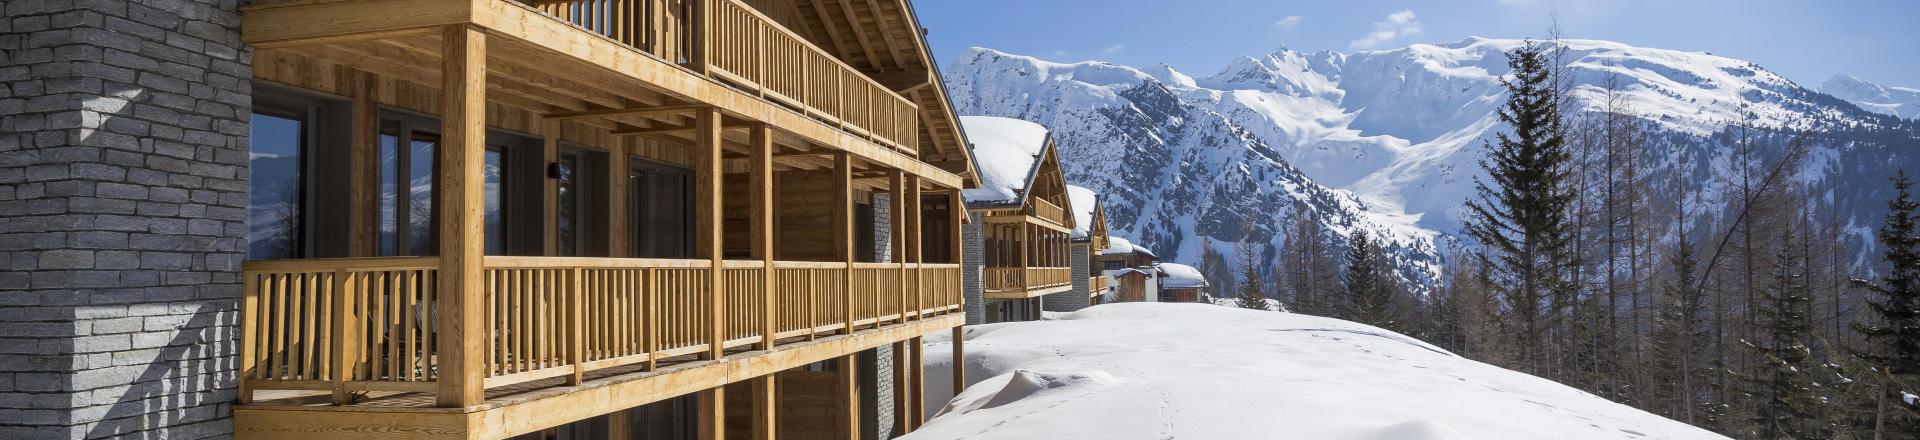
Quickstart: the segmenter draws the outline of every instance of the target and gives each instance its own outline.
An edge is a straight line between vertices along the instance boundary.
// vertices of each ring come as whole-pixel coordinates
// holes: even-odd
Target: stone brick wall
[[[963,276],[963,299],[965,307],[967,325],[986,324],[984,291],[983,287],[984,243],[980,225],[983,219],[978,213],[968,213],[970,220],[963,228],[963,254],[961,271]]]
[[[1089,254],[1091,242],[1072,242],[1070,246],[1072,289],[1065,292],[1045,296],[1043,303],[1043,309],[1047,311],[1060,312],[1070,312],[1079,310],[1090,306],[1090,290],[1091,286],[1088,281],[1090,268]]]
[[[244,258],[250,53],[240,45],[235,0],[6,0],[0,17],[0,219],[0,345],[0,438],[75,438],[141,437],[185,439],[219,437],[230,434],[230,403],[235,399],[235,337],[240,263]]]
[[[883,439],[890,437],[894,424],[894,380],[893,369],[894,357],[891,345],[886,345],[861,353],[858,358],[861,362],[860,380],[864,382],[861,388],[862,438]],[[891,198],[883,194],[875,194],[872,201],[874,219],[873,224],[874,247],[873,251],[879,262],[891,262]]]

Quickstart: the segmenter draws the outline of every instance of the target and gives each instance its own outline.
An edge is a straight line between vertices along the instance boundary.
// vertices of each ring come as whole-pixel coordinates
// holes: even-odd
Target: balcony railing
[[[712,76],[840,126],[846,130],[892,146],[907,154],[917,154],[919,123],[917,105],[889,89],[739,0],[692,0],[668,3],[658,0],[524,0],[543,13],[671,62],[698,67]],[[701,22],[711,26],[710,41],[699,41]],[[711,14],[703,22],[700,14]]]
[[[772,287],[765,285],[764,264],[758,261],[726,261],[723,270],[725,305],[719,325],[721,340],[715,342],[709,260],[682,260],[542,257],[486,257],[481,299],[484,316],[484,387],[494,387],[641,363],[649,369],[663,359],[709,351],[716,342],[726,349],[768,340],[765,329],[773,329],[772,340],[857,329],[861,326],[907,321],[957,310],[961,301],[959,267],[944,264],[774,262]],[[261,389],[333,390],[336,403],[346,403],[349,391],[431,392],[436,390],[438,339],[436,301],[445,293],[436,289],[437,257],[257,261],[245,263],[241,348],[243,396]]]
[[[991,291],[1027,291],[1071,284],[1071,268],[1061,267],[986,267],[983,272],[984,290]]]
[[[1096,275],[1088,278],[1089,296],[1099,296],[1108,286],[1108,277]]]
[[[1057,205],[1044,199],[1035,197],[1033,200],[1032,214],[1036,217],[1049,221],[1059,225],[1067,225],[1064,209]]]

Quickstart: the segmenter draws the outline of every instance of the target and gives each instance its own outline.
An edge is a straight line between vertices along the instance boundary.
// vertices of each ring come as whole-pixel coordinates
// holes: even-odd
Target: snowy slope
[[[1883,86],[1845,75],[1835,75],[1821,84],[1821,91],[1854,104],[1865,110],[1912,119],[1920,117],[1920,89],[1894,86]]]
[[[1369,326],[1319,317],[1195,304],[1127,303],[1096,306],[1055,320],[967,327],[965,350],[969,387],[949,404],[949,388],[927,386],[931,421],[906,439],[1248,439],[1285,438],[1332,440],[1575,439],[1718,439],[1723,437],[1594,396],[1547,380],[1464,359],[1414,339]],[[950,383],[951,349],[947,341],[930,341],[926,347],[928,384]]]
[[[1383,236],[1404,277],[1416,281],[1439,265],[1435,252],[1457,236],[1487,140],[1502,129],[1494,113],[1505,97],[1500,78],[1509,72],[1503,54],[1523,44],[1521,40],[1471,38],[1450,44],[1416,44],[1397,49],[1351,53],[1280,51],[1232,60],[1216,74],[1196,78],[1162,65],[1142,69],[1102,62],[1064,64],[979,48],[946,67],[945,75],[960,112],[1031,119],[1051,128],[1069,180],[1106,195],[1110,231],[1135,238],[1176,262],[1198,263],[1198,236],[1209,236],[1229,259],[1231,242],[1252,241],[1272,250],[1282,243],[1276,232],[1294,216],[1312,214],[1329,226],[1337,246],[1356,229]],[[1892,169],[1920,167],[1914,124],[1867,111],[1799,85],[1747,61],[1704,53],[1638,47],[1598,40],[1567,40],[1572,119],[1610,109],[1634,116],[1649,129],[1650,146],[1644,151],[1648,181],[1673,183],[1654,199],[1705,204],[1708,211],[1727,202],[1712,183],[1730,150],[1720,128],[1734,121],[1774,130],[1807,129],[1836,134],[1820,138],[1800,180],[1861,225],[1871,224],[1877,190]],[[1250,238],[1240,232],[1249,220],[1259,225]],[[1772,160],[1778,149],[1759,155]]]

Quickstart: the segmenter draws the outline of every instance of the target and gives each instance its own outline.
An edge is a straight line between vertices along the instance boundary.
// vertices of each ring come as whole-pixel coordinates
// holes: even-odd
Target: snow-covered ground
[[[927,386],[930,421],[909,439],[1353,439],[1376,440],[1507,439],[1715,439],[1723,437],[1535,377],[1468,360],[1412,338],[1346,321],[1287,313],[1254,311],[1203,304],[1122,303],[1097,306],[1053,320],[967,327],[965,348],[969,387],[950,402],[950,387]],[[950,384],[951,341],[931,338],[926,348],[928,384]]]

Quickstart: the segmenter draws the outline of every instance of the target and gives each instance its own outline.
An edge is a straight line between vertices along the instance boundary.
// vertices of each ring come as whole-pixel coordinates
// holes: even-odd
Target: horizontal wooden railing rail
[[[774,328],[773,340],[809,339],[847,329],[847,298],[852,298],[855,326],[878,325],[951,313],[960,309],[960,273],[957,264],[774,262],[770,269],[759,261],[724,261],[721,278],[726,296],[719,324],[714,322],[710,260],[488,256],[483,260],[483,282],[477,295],[483,309],[484,365],[486,388],[557,377],[579,378],[586,371],[643,363],[650,369],[663,359],[708,352],[715,343],[731,348],[767,341],[764,328]],[[454,293],[437,291],[435,277],[439,261],[434,257],[257,261],[245,263],[242,333],[242,399],[259,389],[333,390],[336,403],[347,404],[354,391],[434,392],[437,375],[436,364],[435,300]],[[773,269],[772,285],[761,275]]]
[[[1034,198],[1033,211],[1034,216],[1063,226],[1067,224],[1064,209],[1057,205],[1044,199]]]
[[[867,137],[910,155],[918,154],[919,106],[739,0],[699,0],[679,2],[656,0],[521,0],[546,15],[671,62],[694,67],[712,76],[838,125],[850,132]],[[711,40],[701,41],[698,35],[705,35]]]
[[[985,267],[983,271],[983,289],[989,291],[1008,291],[1031,290],[1071,284],[1071,268],[1061,267]]]
[[[1108,278],[1104,276],[1096,275],[1088,278],[1089,296],[1099,296],[1108,286]]]

